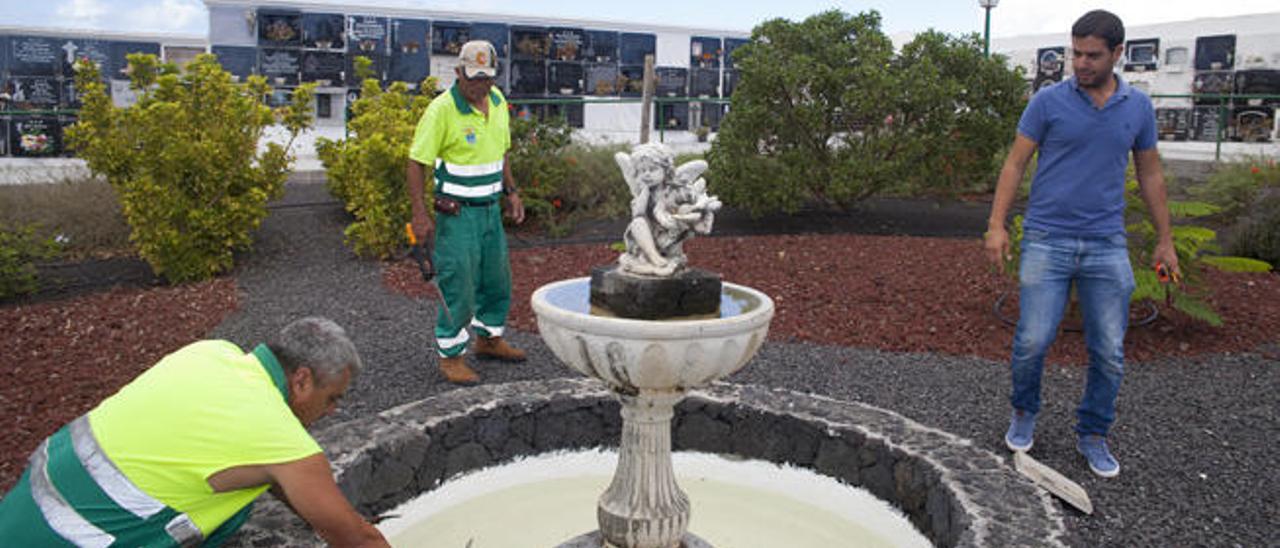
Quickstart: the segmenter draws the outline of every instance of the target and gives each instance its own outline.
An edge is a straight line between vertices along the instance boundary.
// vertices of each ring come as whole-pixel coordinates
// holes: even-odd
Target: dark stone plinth
[[[719,315],[722,282],[719,274],[699,269],[687,269],[670,277],[655,277],[635,275],[622,272],[615,266],[593,268],[590,284],[590,301],[593,306],[603,309],[619,317],[638,319],[664,319]]]
[[[598,531],[594,531],[574,538],[564,543],[560,544],[557,548],[601,548],[605,547],[603,535]],[[713,548],[711,544],[700,538],[690,533],[686,533],[681,541],[680,548]]]

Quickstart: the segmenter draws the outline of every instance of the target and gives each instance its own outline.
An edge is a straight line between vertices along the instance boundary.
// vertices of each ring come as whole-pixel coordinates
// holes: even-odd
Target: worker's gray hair
[[[320,317],[306,317],[292,322],[266,343],[287,374],[291,374],[299,367],[307,367],[313,371],[322,385],[340,378],[344,370],[350,369],[352,379],[361,371],[362,364],[356,349],[343,328],[331,320]]]

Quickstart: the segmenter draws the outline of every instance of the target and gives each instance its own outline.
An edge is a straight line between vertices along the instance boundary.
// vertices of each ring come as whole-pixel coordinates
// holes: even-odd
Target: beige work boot
[[[506,361],[520,362],[526,360],[526,353],[512,346],[506,342],[500,337],[477,337],[474,349],[475,354],[479,357],[491,358]]]
[[[440,358],[440,370],[448,382],[460,385],[474,385],[479,383],[480,379],[479,375],[466,365],[464,355],[458,355],[453,357],[444,357]]]

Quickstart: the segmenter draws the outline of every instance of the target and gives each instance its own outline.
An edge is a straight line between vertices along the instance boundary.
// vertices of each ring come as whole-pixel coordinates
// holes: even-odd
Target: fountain
[[[690,501],[677,484],[671,464],[671,423],[674,408],[689,389],[705,386],[740,369],[753,356],[765,338],[775,305],[767,295],[743,286],[722,283],[716,274],[688,268],[682,245],[691,235],[708,233],[721,202],[705,193],[705,181],[698,176],[707,168],[701,159],[675,167],[672,153],[660,144],[638,145],[630,155],[619,151],[616,157],[632,193],[632,219],[625,233],[626,249],[615,267],[595,270],[591,277],[555,282],[536,290],[531,299],[541,335],[554,354],[575,370],[604,382],[620,399],[623,424],[617,469],[608,488],[600,498],[597,508],[599,531],[571,540],[563,547],[614,546],[630,548],[694,547],[707,545],[688,533]],[[590,311],[584,288],[590,288]]]
[[[554,356],[591,379],[561,379],[459,389],[326,429],[316,437],[329,455],[339,486],[361,513],[415,522],[411,507],[426,492],[445,491],[445,519],[463,532],[453,542],[470,547],[480,534],[503,528],[521,541],[494,544],[492,538],[475,546],[543,546],[565,539],[560,548],[638,547],[695,548],[711,545],[689,531],[692,503],[677,483],[672,461],[673,437],[677,447],[806,468],[846,485],[860,486],[903,512],[860,516],[852,521],[905,519],[922,536],[909,540],[897,536],[890,544],[928,542],[943,546],[1060,546],[1065,527],[1052,499],[1005,465],[1002,458],[954,435],[920,425],[888,410],[780,390],[713,382],[741,369],[765,341],[775,304],[765,294],[689,267],[681,246],[691,235],[708,233],[721,203],[705,192],[702,161],[673,167],[670,152],[654,144],[617,157],[633,195],[633,217],[625,235],[627,247],[615,267],[595,269],[590,276],[551,283],[536,290],[531,300],[542,337]],[[547,540],[532,542],[537,511],[490,514],[501,510],[447,488],[468,484],[466,473],[523,458],[610,445],[620,440],[617,465],[597,504],[597,530],[574,537],[576,525]],[[312,546],[317,539],[304,523],[278,502],[265,501],[233,545]],[[768,533],[803,528],[842,530],[843,524],[749,519],[741,507],[719,518],[750,544]],[[814,496],[814,485],[791,479],[784,490],[810,505],[802,514],[816,514],[849,504]],[[518,485],[515,491],[488,484],[492,502],[530,491],[563,496],[565,484]],[[772,512],[781,499],[774,493],[736,491],[750,509]],[[738,474],[780,478],[780,471],[758,468]],[[576,505],[549,507],[555,516],[577,514]],[[543,473],[526,468],[512,474],[524,479]],[[404,544],[438,543],[444,539],[421,537]],[[527,505],[548,506],[547,498]]]

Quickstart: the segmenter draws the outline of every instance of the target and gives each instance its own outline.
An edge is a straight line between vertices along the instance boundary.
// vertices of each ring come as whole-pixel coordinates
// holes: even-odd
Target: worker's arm
[[[330,545],[338,547],[381,547],[389,545],[379,531],[356,512],[339,489],[333,478],[328,460],[319,453],[308,457],[287,463],[264,466],[265,470],[279,488],[289,506],[301,517]]]
[[[411,200],[411,218],[414,235],[417,241],[431,243],[434,229],[434,224],[426,208],[424,195],[425,181],[425,166],[414,159],[408,159],[406,169],[406,186]]]
[[[1172,237],[1170,214],[1168,207],[1166,185],[1163,175],[1158,152],[1155,147],[1145,150],[1137,150],[1133,152],[1136,174],[1142,197],[1150,213],[1157,237],[1157,242],[1152,255],[1153,265],[1163,263],[1171,273],[1180,273],[1177,256]]]
[[[987,230],[984,236],[984,246],[987,257],[997,268],[1001,267],[1005,258],[1009,255],[1010,239],[1005,225],[1005,221],[1025,172],[1027,165],[1037,149],[1037,143],[1021,133],[1017,134],[1001,170],[994,196]]]

